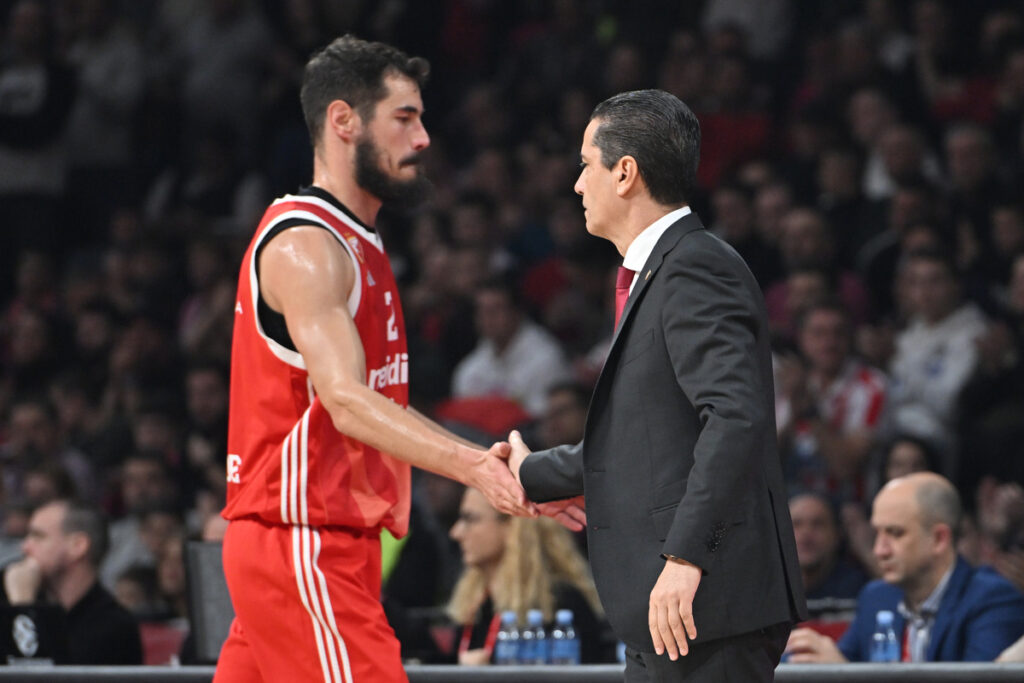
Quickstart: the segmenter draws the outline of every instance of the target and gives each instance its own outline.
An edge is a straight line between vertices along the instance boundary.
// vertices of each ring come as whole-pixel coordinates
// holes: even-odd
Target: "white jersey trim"
[[[384,253],[383,241],[377,232],[368,230],[361,224],[329,202],[315,196],[299,195],[288,195],[274,200],[272,205],[284,202],[305,203],[312,204],[331,213],[336,219],[346,225],[370,243],[382,253]]]
[[[251,302],[255,327],[257,332],[267,345],[268,349],[280,360],[293,367],[306,370],[305,362],[300,353],[283,346],[268,336],[260,323],[258,311],[259,281],[257,274],[257,252],[269,232],[283,220],[299,219],[328,230],[343,247],[351,260],[355,271],[353,287],[348,298],[347,305],[350,315],[355,316],[361,300],[362,282],[362,274],[359,261],[352,248],[340,233],[318,216],[307,211],[291,210],[283,213],[267,224],[258,236],[254,245],[250,262],[250,278]]]

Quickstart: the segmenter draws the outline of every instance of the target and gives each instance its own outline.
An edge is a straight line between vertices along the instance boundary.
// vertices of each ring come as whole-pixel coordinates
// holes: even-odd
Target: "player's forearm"
[[[477,447],[460,443],[431,428],[421,419],[384,396],[364,386],[352,383],[321,395],[320,397],[331,416],[335,427],[340,432],[414,466],[431,471],[467,484],[472,465],[482,457],[486,457],[485,452]]]

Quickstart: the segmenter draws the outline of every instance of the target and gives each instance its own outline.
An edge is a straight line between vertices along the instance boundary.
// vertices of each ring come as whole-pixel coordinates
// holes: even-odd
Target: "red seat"
[[[452,421],[461,423],[497,437],[504,438],[512,430],[530,421],[531,417],[517,402],[503,397],[493,396],[480,397],[454,398],[439,403],[434,410],[435,417],[440,421]]]
[[[801,627],[806,627],[831,638],[832,640],[837,641],[841,638],[848,628],[851,622],[850,618],[842,618],[840,619],[821,619],[809,620],[798,625]]]
[[[177,656],[188,633],[188,625],[182,620],[177,621],[143,622],[139,624],[143,655],[143,665],[165,665],[171,663],[172,658]]]

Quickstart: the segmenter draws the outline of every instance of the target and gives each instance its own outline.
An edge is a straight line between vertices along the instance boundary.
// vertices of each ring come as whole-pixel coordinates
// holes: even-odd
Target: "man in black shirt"
[[[48,503],[35,510],[30,520],[27,536],[23,544],[24,558],[6,568],[3,579],[5,595],[12,608],[25,607],[28,614],[39,614],[47,610],[60,610],[59,619],[46,619],[64,633],[40,634],[40,639],[49,637],[62,642],[53,655],[58,663],[102,665],[142,663],[142,651],[138,626],[131,614],[117,604],[111,594],[99,584],[97,570],[107,548],[106,524],[98,510],[72,502],[62,500]]]

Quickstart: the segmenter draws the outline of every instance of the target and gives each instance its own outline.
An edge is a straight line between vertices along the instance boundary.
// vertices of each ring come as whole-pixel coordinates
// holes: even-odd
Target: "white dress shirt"
[[[692,212],[689,206],[683,206],[664,215],[642,231],[628,247],[623,262],[623,266],[636,272],[630,287],[630,293],[636,283],[642,269],[663,233],[677,221]]]

